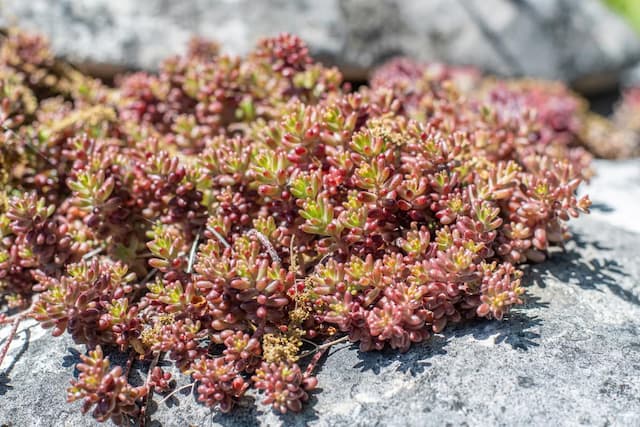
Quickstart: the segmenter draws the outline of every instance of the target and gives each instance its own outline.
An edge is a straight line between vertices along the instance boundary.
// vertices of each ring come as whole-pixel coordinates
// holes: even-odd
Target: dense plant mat
[[[334,342],[349,340],[365,351],[388,347],[403,352],[453,323],[477,317],[504,319],[513,305],[522,303],[521,263],[545,261],[549,248],[569,238],[566,221],[589,209],[589,199],[575,197],[578,186],[589,177],[591,156],[583,145],[584,101],[559,83],[486,79],[474,70],[396,60],[374,73],[370,86],[353,91],[336,70],[313,61],[302,41],[290,34],[262,40],[245,59],[221,55],[214,43],[194,40],[185,56],[166,59],[158,75],[133,73],[111,88],[54,59],[43,38],[12,31],[5,36],[0,49],[1,118],[0,161],[0,292],[3,323],[16,327],[21,318],[34,317],[54,335],[69,334],[88,349],[68,390],[68,401],[84,400],[83,410],[98,420],[124,424],[143,418],[148,399],[171,392],[171,375],[160,367],[159,360],[170,361],[192,379],[200,402],[226,412],[253,387],[279,412],[299,411],[318,382],[313,373],[324,351]],[[127,367],[111,366],[107,355],[115,350],[151,364],[144,384],[130,384]]]

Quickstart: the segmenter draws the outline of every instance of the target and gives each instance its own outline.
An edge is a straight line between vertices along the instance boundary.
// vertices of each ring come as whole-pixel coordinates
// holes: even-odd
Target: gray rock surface
[[[231,415],[218,414],[196,404],[188,389],[163,403],[158,395],[150,409],[153,426],[206,425],[240,426],[267,425],[368,426],[372,425],[413,426],[436,425],[555,425],[640,426],[640,234],[629,230],[636,227],[631,220],[640,208],[640,185],[628,177],[640,169],[640,160],[623,162],[597,161],[596,168],[600,174],[588,191],[597,202],[595,212],[606,210],[597,218],[582,217],[571,224],[574,238],[563,251],[557,251],[548,262],[528,268],[525,278],[527,289],[525,305],[515,309],[505,321],[475,321],[458,325],[403,354],[390,351],[361,353],[350,344],[335,345],[322,364],[318,375],[321,391],[314,393],[303,414],[280,416],[255,401],[261,398],[252,395],[243,400]],[[24,322],[0,371],[0,426],[95,426],[90,416],[80,416],[78,403],[65,403],[65,392],[82,348],[73,344],[68,337],[54,338],[32,322]],[[131,377],[140,381],[146,376],[145,367],[135,365]],[[5,326],[0,332],[0,347],[10,329]],[[187,378],[178,375],[180,385],[187,383]]]
[[[587,186],[581,186],[580,195],[588,194],[593,202],[590,217],[636,233],[640,233],[640,223],[638,215],[640,208],[640,159],[617,161],[595,160],[594,163],[597,174]]]
[[[189,36],[196,34],[216,39],[230,52],[243,53],[252,47],[258,37],[287,31],[299,34],[308,42],[316,56],[340,66],[351,76],[361,76],[364,71],[394,55],[407,55],[416,59],[476,65],[490,72],[506,75],[526,75],[572,81],[580,78],[599,86],[616,79],[617,71],[640,57],[640,40],[625,23],[596,0],[436,0],[424,1],[402,0],[297,0],[293,1],[273,0],[257,1],[245,0],[148,0],[136,2],[127,0],[3,0],[0,9],[0,25],[16,24],[51,36],[55,51],[74,60],[139,68],[155,68],[163,57],[183,51]]]

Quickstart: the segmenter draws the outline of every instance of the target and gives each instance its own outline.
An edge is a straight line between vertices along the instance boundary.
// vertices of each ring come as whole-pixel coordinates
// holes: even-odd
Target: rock
[[[590,217],[632,232],[640,233],[640,222],[638,218],[638,213],[640,209],[640,158],[621,161],[594,160],[594,166],[597,174],[591,181],[588,186],[582,186],[579,192],[580,195],[588,194],[593,202]]]
[[[640,41],[623,20],[605,8],[599,0],[436,0],[421,2],[408,0],[282,1],[225,0],[213,3],[205,0],[149,0],[142,2],[103,0],[4,0],[0,22],[4,25],[16,23],[26,28],[43,32],[51,38],[55,51],[76,61],[151,69],[156,68],[163,57],[183,51],[190,36],[197,34],[218,40],[231,53],[246,53],[259,37],[285,31],[298,34],[308,42],[314,55],[341,67],[350,78],[364,78],[364,72],[392,56],[405,55],[421,60],[475,65],[489,72],[511,76],[525,74],[536,77],[581,82],[583,87],[593,90],[616,83],[619,69],[640,58]]]
[[[596,202],[594,217],[582,217],[572,223],[573,240],[547,262],[526,268],[527,294],[525,304],[514,310],[505,321],[475,321],[457,325],[402,354],[390,351],[361,353],[351,344],[334,345],[322,364],[318,375],[321,391],[315,393],[303,413],[279,416],[261,404],[254,405],[254,395],[248,397],[229,415],[217,414],[197,404],[187,388],[164,403],[158,395],[150,407],[153,426],[196,425],[309,425],[328,426],[378,425],[404,426],[441,425],[601,425],[640,426],[640,251],[638,226],[631,221],[631,212],[638,213],[640,185],[635,179],[640,168],[640,160],[622,163],[602,161],[595,162],[600,176],[588,190]],[[95,426],[91,417],[79,415],[80,403],[65,404],[65,392],[82,348],[74,345],[68,337],[53,338],[32,322],[24,322],[0,371],[0,425],[23,426]],[[136,364],[131,377],[141,382],[147,373]],[[611,187],[623,182],[626,193],[613,193]],[[4,327],[0,332],[0,346],[10,328]],[[181,385],[187,383],[185,376],[178,376]],[[114,357],[115,362],[122,363],[122,357]]]

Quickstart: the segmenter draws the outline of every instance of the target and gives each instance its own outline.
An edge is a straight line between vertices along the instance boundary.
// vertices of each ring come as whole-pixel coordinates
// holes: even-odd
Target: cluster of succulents
[[[434,84],[440,85],[444,82],[455,87],[456,91],[471,99],[497,107],[501,114],[516,117],[535,111],[536,131],[531,135],[541,143],[540,148],[552,141],[555,150],[559,145],[569,145],[572,149],[580,146],[598,157],[610,159],[627,158],[640,155],[640,126],[638,122],[639,90],[632,88],[626,90],[611,119],[589,111],[588,102],[561,83],[530,79],[515,79],[505,80],[484,76],[473,67],[448,66],[432,63],[422,64],[403,58],[392,60],[374,73],[371,80],[372,85],[390,87],[403,94],[403,106],[408,109],[414,119],[420,120],[424,114],[424,103],[429,103],[429,98]],[[575,149],[573,154],[588,159]]]
[[[598,138],[606,137],[609,142],[608,146],[610,150],[615,150],[619,158],[627,158],[640,156],[640,119],[640,87],[636,86],[632,86],[625,89],[622,94],[622,98],[616,106],[612,119],[612,125],[605,120],[606,126],[595,126],[595,132],[600,132],[593,137]],[[601,123],[604,120],[599,119]]]
[[[171,390],[171,375],[159,367],[158,360],[172,361],[183,374],[191,376],[200,403],[227,412],[252,388],[279,412],[299,411],[319,382],[313,372],[324,350],[334,342],[347,339],[366,351],[389,347],[403,352],[454,322],[477,317],[502,319],[513,305],[522,303],[521,263],[544,261],[550,247],[569,238],[566,221],[589,209],[589,198],[577,199],[576,188],[590,176],[590,154],[581,146],[579,125],[584,106],[563,86],[538,82],[486,80],[473,70],[396,61],[375,73],[370,86],[353,91],[337,70],[314,62],[302,40],[288,34],[263,40],[245,59],[221,55],[214,43],[194,41],[185,56],[167,59],[158,74],[137,73],[123,78],[113,89],[54,60],[43,39],[13,31],[5,36],[0,51],[0,74],[3,132],[0,136],[0,308],[22,310],[58,335],[66,333],[89,350],[77,367],[80,373],[69,389],[68,400],[81,400],[98,421],[126,422],[144,416],[145,404],[155,394]],[[128,369],[111,365],[106,355],[117,350],[151,365],[144,385],[129,384]],[[0,323],[10,323],[15,317],[3,314]]]

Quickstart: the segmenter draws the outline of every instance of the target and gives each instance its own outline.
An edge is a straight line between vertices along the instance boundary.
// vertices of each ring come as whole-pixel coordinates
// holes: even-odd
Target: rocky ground
[[[260,404],[254,406],[254,396],[247,397],[231,415],[220,415],[196,404],[188,389],[163,403],[158,396],[150,407],[153,426],[202,425],[248,426],[253,425],[384,426],[465,425],[553,425],[640,426],[640,224],[637,217],[640,206],[640,160],[621,162],[596,161],[598,176],[587,191],[595,202],[593,215],[576,220],[571,226],[575,238],[546,263],[530,267],[526,272],[527,300],[504,321],[476,321],[449,328],[426,343],[414,347],[404,355],[388,352],[361,353],[351,344],[336,345],[323,362],[318,376],[321,390],[314,394],[304,413],[279,416]],[[35,324],[24,321],[0,372],[0,426],[94,426],[92,418],[80,415],[79,404],[65,404],[65,391],[81,350],[67,338],[53,338]],[[0,333],[0,346],[8,332],[6,326]],[[133,375],[143,379],[146,372],[134,370]],[[183,376],[178,383],[187,384]]]

